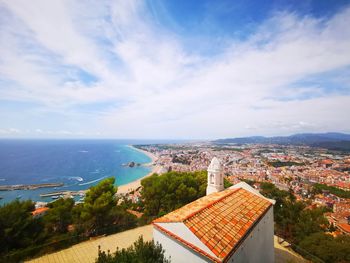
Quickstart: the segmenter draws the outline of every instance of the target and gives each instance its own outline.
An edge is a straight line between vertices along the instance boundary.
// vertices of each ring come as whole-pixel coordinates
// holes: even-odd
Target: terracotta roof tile
[[[40,207],[42,208],[38,208],[31,212],[33,216],[35,216],[43,213],[47,211],[48,210],[50,209],[47,207]]]
[[[154,223],[183,222],[189,229],[193,233],[221,260],[225,259],[244,237],[257,220],[265,213],[272,204],[268,201],[242,188],[230,189],[203,197],[154,221]]]
[[[350,225],[345,223],[341,223],[336,225],[338,226],[338,227],[345,232],[350,233]]]

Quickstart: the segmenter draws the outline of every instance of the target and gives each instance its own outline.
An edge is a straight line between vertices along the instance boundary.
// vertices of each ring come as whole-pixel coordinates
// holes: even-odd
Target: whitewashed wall
[[[273,239],[274,233],[273,210],[272,206],[265,215],[255,227],[252,232],[248,235],[242,244],[227,262],[242,263],[274,263],[274,241]]]
[[[162,246],[162,247],[165,251],[165,255],[168,259],[170,256],[171,263],[196,263],[211,262],[211,261],[189,249],[184,245],[175,239],[172,238],[160,231],[153,227],[153,238],[155,242],[159,242]]]

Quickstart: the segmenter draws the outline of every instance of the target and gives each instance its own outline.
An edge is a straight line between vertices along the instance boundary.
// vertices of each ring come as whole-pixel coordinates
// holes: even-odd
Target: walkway
[[[131,245],[137,240],[140,235],[143,235],[144,240],[152,240],[152,225],[145,226],[126,231],[108,236],[80,243],[69,248],[28,261],[32,263],[93,263],[98,255],[98,246],[100,245],[102,250],[106,251],[109,250],[112,252],[116,250],[116,247],[123,248],[129,247]],[[280,245],[277,241],[277,236],[274,241],[275,251],[275,263],[282,263],[286,262],[301,263],[308,262],[296,253]]]
[[[115,251],[117,247],[121,248],[125,248],[130,246],[137,240],[140,235],[143,235],[144,240],[152,240],[152,225],[145,226],[122,232],[93,240],[83,242],[75,245],[69,248],[50,254],[28,261],[32,263],[68,263],[72,262],[77,263],[94,263],[98,255],[98,247],[100,244],[101,250],[108,251],[106,250]]]

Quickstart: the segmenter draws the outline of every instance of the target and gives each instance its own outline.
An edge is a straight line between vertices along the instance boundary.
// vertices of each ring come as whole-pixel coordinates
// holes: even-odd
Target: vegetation
[[[136,225],[136,218],[130,214],[125,212],[121,207],[116,205],[115,194],[117,190],[114,184],[114,178],[108,178],[101,182],[97,185],[90,188],[85,197],[84,203],[77,205],[74,209],[75,224],[80,231],[84,231],[86,235],[94,235],[103,233],[106,227],[113,225],[117,228],[126,229]]]
[[[329,186],[324,184],[321,184],[317,183],[313,185],[313,192],[316,194],[321,193],[324,191],[328,191],[328,192],[337,196],[341,198],[350,198],[350,191],[346,191],[333,186]]]
[[[232,183],[225,178],[224,179],[224,187],[225,189],[228,188],[233,185]]]
[[[187,158],[184,156],[178,155],[174,155],[172,158],[172,162],[175,163],[180,163],[186,165],[190,165],[191,161]]]
[[[34,209],[34,203],[30,201],[26,201],[22,202],[16,200],[0,208],[0,256],[14,249],[19,249],[27,247],[37,242],[39,242],[43,239],[42,232],[44,227],[41,220],[34,219],[31,214]]]
[[[48,231],[51,232],[63,233],[67,232],[68,226],[68,225],[72,223],[72,211],[74,204],[74,200],[70,198],[66,199],[61,198],[54,202],[48,205],[50,209],[49,209],[45,217],[44,218],[44,222]]]
[[[228,147],[222,146],[224,147],[217,146],[215,147],[210,148],[214,151],[229,151],[244,152],[242,151],[247,150],[249,149],[236,148]]]
[[[250,185],[251,186],[253,186],[255,183],[255,181],[247,179],[241,178],[239,178],[239,180],[244,182]]]
[[[320,258],[326,262],[350,262],[350,236],[341,236],[334,238],[330,235],[320,232],[318,232],[304,238],[300,243],[300,246],[312,254],[316,255]]]
[[[95,263],[156,263],[170,263],[170,260],[166,259],[164,255],[164,251],[160,244],[155,244],[154,241],[149,241],[145,242],[141,236],[130,248],[120,250],[118,247],[116,252],[112,254],[108,251],[107,253],[99,250],[98,257]]]
[[[306,164],[302,163],[301,163],[289,161],[274,161],[272,162],[268,162],[269,165],[277,168],[277,167],[294,166],[302,166]]]
[[[143,186],[142,195],[146,215],[156,217],[161,216],[174,210],[205,195],[207,183],[207,175],[205,171],[199,172],[169,172],[160,176],[156,174],[142,180],[141,185]]]
[[[35,209],[33,201],[20,201],[16,200],[12,202],[0,207],[0,262],[18,262],[25,258],[68,246],[94,235],[116,232],[131,228],[137,225],[137,220],[135,216],[127,212],[125,207],[118,205],[115,196],[114,178],[109,178],[102,181],[97,185],[90,188],[86,195],[84,203],[74,206],[74,201],[71,199],[60,199],[48,205],[50,209],[44,216],[37,218],[33,217],[31,213]]]
[[[290,192],[280,190],[270,183],[261,183],[261,193],[269,198],[275,199],[276,201],[274,208],[275,230],[276,234],[284,238],[293,244],[294,249],[305,257],[316,262],[321,260],[325,262],[349,262],[350,248],[350,237],[343,236],[335,238],[332,236],[324,233],[332,228],[326,219],[323,214],[329,210],[325,208],[308,209],[308,203],[296,201],[292,193]]]

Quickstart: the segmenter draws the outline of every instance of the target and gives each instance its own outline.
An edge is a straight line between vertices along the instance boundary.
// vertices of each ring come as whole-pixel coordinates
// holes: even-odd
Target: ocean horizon
[[[124,185],[143,177],[151,171],[151,167],[143,165],[132,167],[122,165],[132,161],[136,163],[145,164],[151,162],[151,158],[140,151],[128,146],[138,144],[143,144],[160,143],[160,141],[132,140],[62,140],[26,139],[16,140],[13,139],[9,140],[0,140],[0,185],[34,184],[53,183],[64,183],[62,187],[41,188],[33,190],[22,190],[0,191],[0,205],[16,199],[24,200],[28,199],[47,202],[52,201],[51,197],[40,197],[40,194],[48,193],[56,191],[79,190],[85,190],[106,178],[111,177],[115,177],[116,181],[116,185]]]

